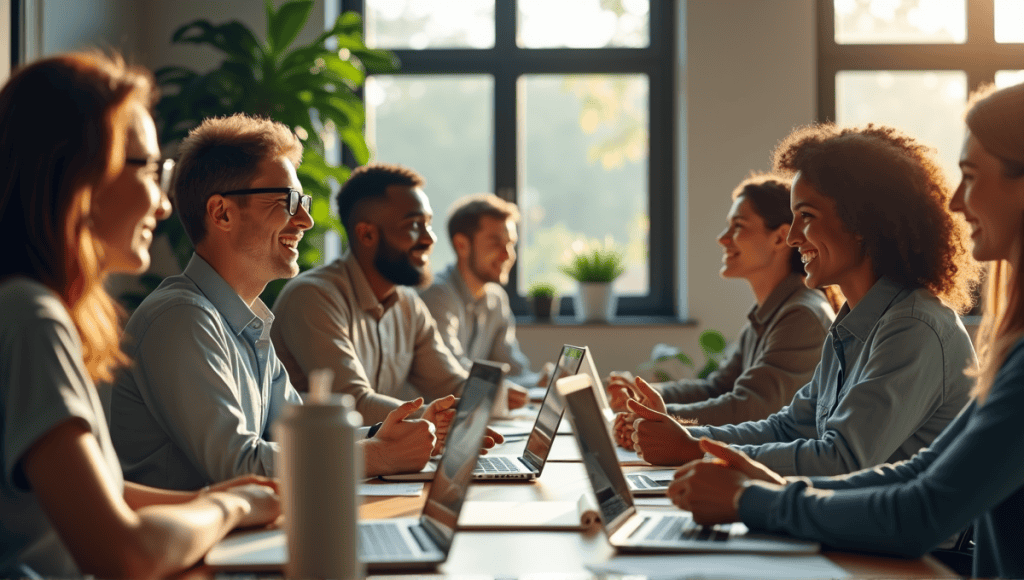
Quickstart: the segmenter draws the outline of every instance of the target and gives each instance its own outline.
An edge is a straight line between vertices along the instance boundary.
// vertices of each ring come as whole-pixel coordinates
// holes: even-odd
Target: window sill
[[[532,316],[516,316],[516,327],[534,328],[557,327],[600,328],[623,328],[656,326],[663,327],[694,327],[698,326],[698,321],[693,319],[681,319],[671,316],[617,316],[611,321],[607,323],[601,322],[578,322],[574,316],[556,316],[549,320],[539,320]]]

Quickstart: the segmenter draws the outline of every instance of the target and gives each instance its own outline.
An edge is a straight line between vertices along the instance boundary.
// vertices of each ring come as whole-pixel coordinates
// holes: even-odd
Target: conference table
[[[877,578],[953,578],[959,577],[931,556],[909,559],[825,549],[815,556],[697,554],[679,555],[620,555],[608,544],[604,532],[597,526],[582,530],[514,530],[477,525],[470,529],[459,528],[448,559],[429,575],[505,578],[586,578],[598,576],[641,576],[723,578],[803,578],[826,577]],[[510,518],[518,507],[528,502],[556,502],[543,505],[562,505],[580,500],[580,495],[592,493],[574,437],[563,427],[555,439],[549,459],[540,478],[530,482],[479,482],[471,485],[466,500],[466,509],[479,502],[503,502],[508,504]],[[419,516],[430,482],[418,496],[362,496],[360,519],[374,519]],[[213,578],[215,572],[204,566],[198,566],[180,576],[191,579]],[[673,509],[664,498],[637,499],[647,509]],[[519,439],[502,446],[501,453],[521,451],[526,441]],[[389,485],[379,480],[369,480],[366,485]],[[644,468],[626,465],[622,468],[627,472]],[[460,527],[467,515],[464,509]]]

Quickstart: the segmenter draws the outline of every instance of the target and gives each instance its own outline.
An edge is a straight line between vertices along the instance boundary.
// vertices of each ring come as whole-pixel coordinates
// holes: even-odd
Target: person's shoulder
[[[194,282],[184,274],[166,277],[157,288],[146,297],[133,313],[129,320],[128,326],[132,327],[141,323],[150,322],[174,310],[174,316],[179,316],[182,310],[192,310],[209,314],[217,313],[216,307],[213,303],[198,287]]]
[[[927,289],[918,287],[893,304],[879,319],[879,327],[894,325],[900,329],[915,328],[925,334],[934,333],[942,345],[959,344],[970,349],[971,340],[958,314]]]
[[[418,291],[419,296],[431,307],[457,304],[460,300],[457,292],[450,278],[444,272],[435,276],[433,283],[428,286]]]
[[[38,281],[16,275],[0,284],[0,328],[9,331],[13,331],[33,325],[44,319],[63,326],[74,327],[68,312],[59,296],[51,289]]]
[[[800,315],[805,313],[817,321],[823,330],[827,331],[836,316],[825,294],[818,290],[803,287],[794,292],[787,301],[783,303],[780,309],[778,318],[783,318],[788,315]]]

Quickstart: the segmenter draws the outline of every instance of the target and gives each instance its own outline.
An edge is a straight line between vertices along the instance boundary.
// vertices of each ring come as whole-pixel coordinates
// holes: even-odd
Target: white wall
[[[718,278],[721,253],[715,241],[730,203],[729,192],[752,170],[767,170],[772,146],[795,126],[815,120],[815,17],[813,0],[681,0],[678,69],[678,97],[681,152],[678,195],[680,199],[679,254],[688,282],[677,290],[689,309],[682,313],[698,322],[697,326],[525,326],[518,331],[525,352],[536,363],[551,358],[564,341],[593,347],[600,370],[630,369],[648,356],[653,345],[660,342],[674,343],[693,356],[700,352],[694,341],[701,330],[714,327],[733,339],[753,301],[745,282]],[[256,0],[81,0],[74,10],[57,9],[67,3],[50,1],[45,4],[44,46],[49,50],[66,50],[88,45],[117,46],[136,62],[155,68],[174,63],[201,69],[214,55],[204,49],[169,45],[170,35],[180,24],[201,17],[217,22],[236,18],[260,33],[264,27],[263,3]],[[319,0],[303,37],[315,34],[314,26],[324,21],[327,0]]]
[[[745,281],[720,279],[717,274],[721,264],[721,251],[715,240],[724,225],[732,190],[752,170],[768,170],[772,147],[795,126],[814,121],[816,113],[815,11],[812,0],[689,0],[681,16],[678,94],[681,117],[679,124],[685,144],[680,165],[681,232],[681,265],[688,277],[683,293],[687,300],[689,318],[697,320],[697,326],[599,327],[550,327],[531,325],[518,332],[525,353],[535,362],[551,358],[563,342],[588,345],[593,349],[600,372],[631,369],[649,356],[653,345],[662,342],[677,345],[693,358],[701,355],[695,341],[701,330],[713,327],[733,340],[754,300]]]

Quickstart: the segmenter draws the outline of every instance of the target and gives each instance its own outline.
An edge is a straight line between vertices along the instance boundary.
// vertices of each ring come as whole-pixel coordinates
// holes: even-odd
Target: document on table
[[[758,580],[775,577],[791,579],[846,578],[848,573],[824,556],[818,555],[697,554],[670,555],[618,556],[602,563],[586,565],[588,569],[597,575],[646,576],[648,580],[683,578]]]
[[[421,495],[424,486],[423,482],[413,482],[381,483],[375,479],[369,479],[375,483],[361,483],[359,490],[359,495],[364,496],[417,496]]]

